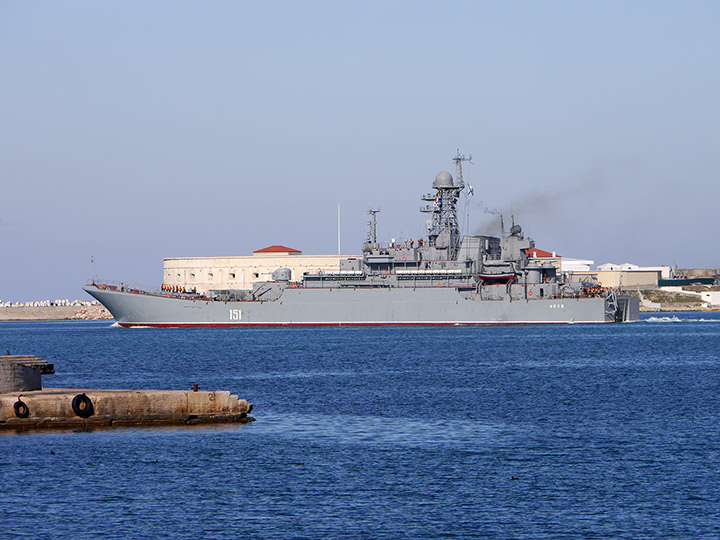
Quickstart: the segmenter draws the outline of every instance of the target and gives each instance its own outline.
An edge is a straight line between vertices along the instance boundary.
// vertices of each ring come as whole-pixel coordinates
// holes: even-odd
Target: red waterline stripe
[[[126,328],[137,327],[153,327],[164,328],[187,327],[306,327],[329,326],[455,326],[478,325],[529,325],[552,324],[605,324],[605,322],[599,321],[552,321],[530,322],[509,322],[501,321],[499,322],[353,322],[299,323],[128,323],[118,322],[119,325]]]

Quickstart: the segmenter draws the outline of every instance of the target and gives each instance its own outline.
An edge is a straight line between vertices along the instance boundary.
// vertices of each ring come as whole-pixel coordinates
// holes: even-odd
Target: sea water
[[[122,329],[105,322],[0,322],[0,351],[37,355],[55,364],[56,374],[44,377],[45,386],[98,388],[203,389],[230,390],[254,404],[254,424],[202,427],[130,428],[18,433],[0,431],[0,539],[148,538],[343,539],[533,538],[694,539],[720,537],[720,313],[647,315],[639,322],[615,325],[182,329]]]

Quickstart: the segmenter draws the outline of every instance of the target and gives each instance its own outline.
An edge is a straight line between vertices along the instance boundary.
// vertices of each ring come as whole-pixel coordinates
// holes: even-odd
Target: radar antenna
[[[455,161],[456,172],[455,176],[456,180],[456,186],[462,189],[465,187],[464,184],[462,170],[462,162],[466,161],[472,164],[472,155],[470,154],[466,157],[463,153],[462,155],[458,147],[456,155],[453,159],[454,163]]]

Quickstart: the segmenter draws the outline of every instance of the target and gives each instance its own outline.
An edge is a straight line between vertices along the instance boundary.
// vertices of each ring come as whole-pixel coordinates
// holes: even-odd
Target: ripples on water
[[[5,538],[564,538],[720,538],[720,313],[657,315],[632,324],[511,327],[456,327],[125,330],[104,322],[0,323],[0,349],[35,354],[55,363],[57,374],[44,378],[47,385],[105,388],[178,388],[229,389],[255,404],[256,423],[248,425],[0,434],[0,537]]]

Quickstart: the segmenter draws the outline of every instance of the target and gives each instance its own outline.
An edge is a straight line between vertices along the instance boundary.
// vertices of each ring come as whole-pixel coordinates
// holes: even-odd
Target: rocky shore
[[[702,300],[699,293],[700,291],[711,292],[711,291],[720,292],[720,288],[716,287],[701,286],[699,287],[687,287],[686,289],[672,290],[668,288],[660,289],[653,289],[641,291],[628,291],[633,295],[639,297],[640,301],[640,312],[669,312],[692,311],[720,311],[720,305],[710,303]]]
[[[708,307],[700,305],[680,304],[674,305],[662,304],[658,307],[641,305],[639,311],[652,313],[653,312],[705,312],[720,311],[720,307],[716,306],[712,306]]]
[[[0,307],[0,321],[46,320],[48,321],[67,320],[105,320],[113,318],[107,309],[100,305],[89,305],[85,306],[47,306],[37,307],[33,306],[11,307]]]

